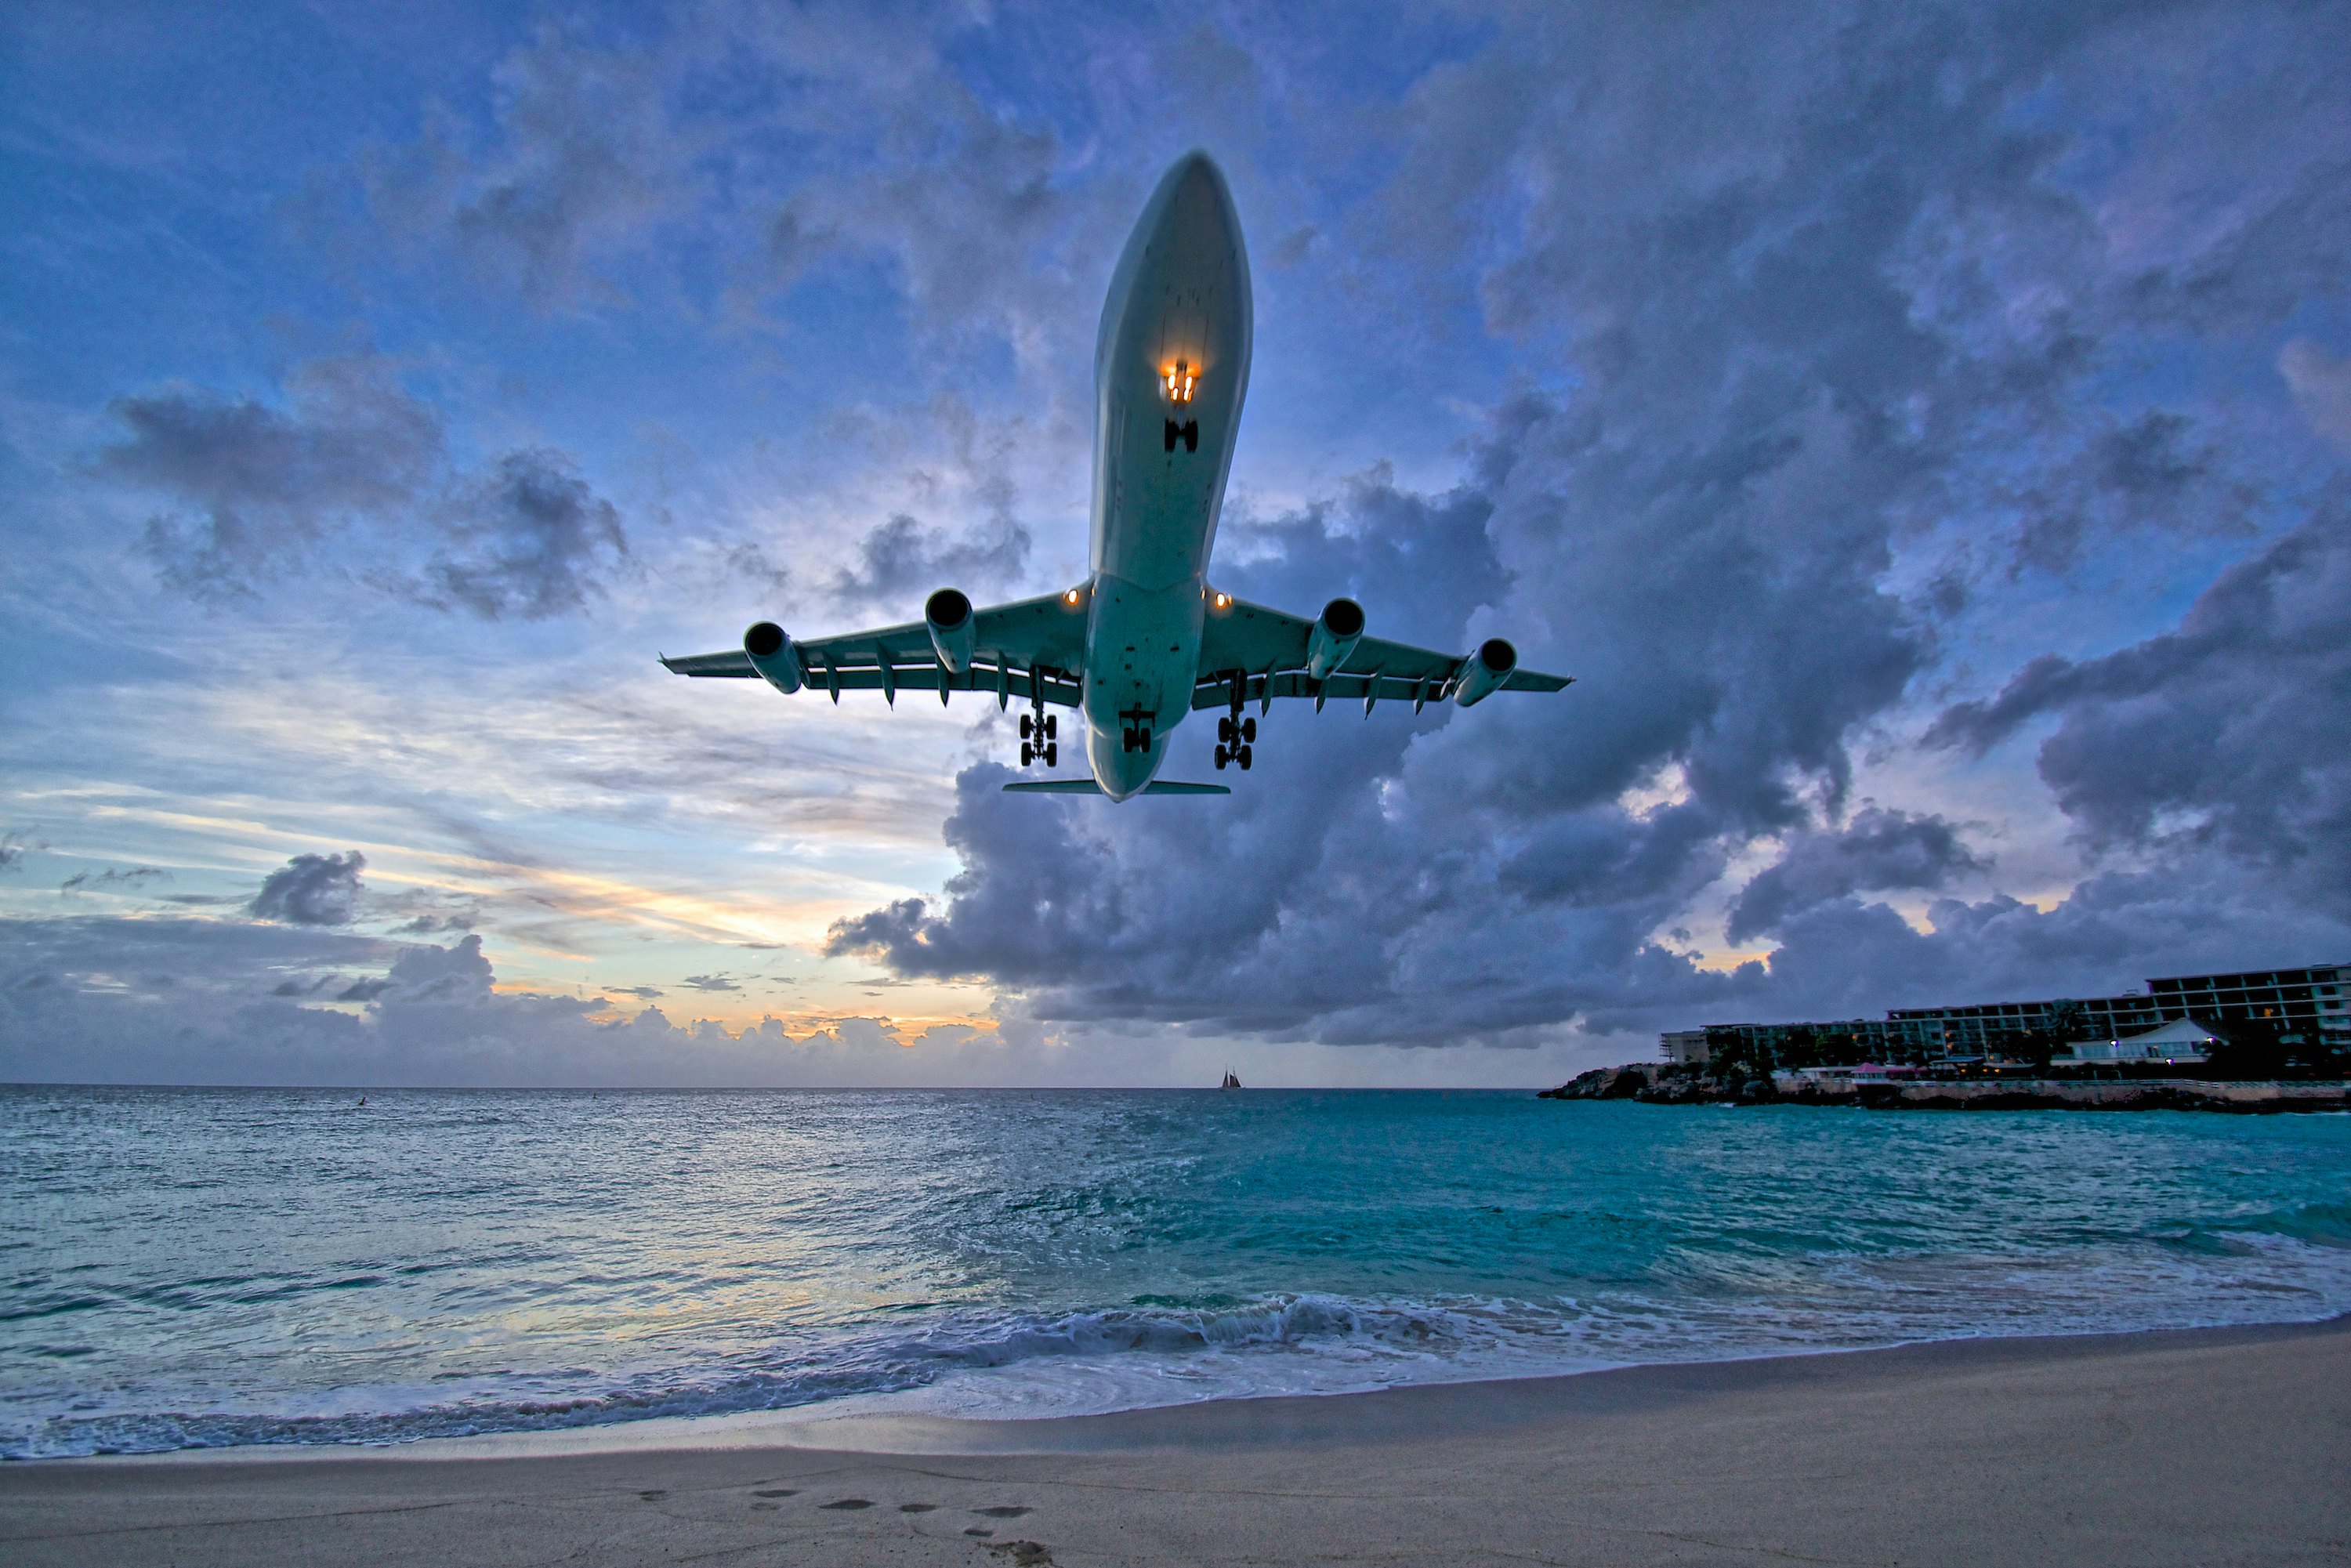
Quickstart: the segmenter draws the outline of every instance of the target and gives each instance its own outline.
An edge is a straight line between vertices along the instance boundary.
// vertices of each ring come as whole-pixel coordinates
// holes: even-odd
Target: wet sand
[[[2308,1326],[1959,1343],[1323,1397],[1254,1400],[1036,1422],[960,1422],[914,1417],[657,1424],[560,1437],[421,1444],[391,1450],[272,1450],[0,1466],[0,1560],[15,1564],[773,1563],[1014,1564],[1344,1563],[2306,1563],[2351,1562],[2351,1320]]]

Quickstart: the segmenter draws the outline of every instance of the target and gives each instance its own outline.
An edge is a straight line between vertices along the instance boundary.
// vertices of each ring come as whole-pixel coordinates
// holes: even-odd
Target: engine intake
[[[966,594],[949,587],[933,593],[925,604],[925,626],[941,665],[951,674],[961,674],[969,670],[976,648],[976,622],[971,602]]]
[[[749,627],[743,637],[743,649],[756,670],[772,685],[788,695],[799,691],[804,683],[804,674],[795,645],[778,624],[762,621]]]
[[[1502,685],[1516,669],[1517,654],[1513,645],[1501,638],[1487,639],[1473,654],[1466,658],[1457,679],[1455,700],[1463,706],[1472,706]]]
[[[1326,678],[1343,664],[1362,636],[1365,626],[1365,615],[1361,606],[1351,599],[1343,597],[1331,600],[1316,621],[1310,634],[1308,653],[1308,675],[1316,682]]]

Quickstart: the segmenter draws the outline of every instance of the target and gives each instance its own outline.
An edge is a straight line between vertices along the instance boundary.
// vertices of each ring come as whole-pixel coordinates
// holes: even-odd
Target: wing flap
[[[672,673],[689,676],[703,677],[758,679],[758,673],[744,652],[738,649],[725,652],[673,658],[662,655],[660,663]]]

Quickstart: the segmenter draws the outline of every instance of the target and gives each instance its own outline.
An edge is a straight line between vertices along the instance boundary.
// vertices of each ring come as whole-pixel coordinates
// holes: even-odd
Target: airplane
[[[1021,766],[1059,766],[1057,707],[1078,710],[1090,776],[1013,781],[1007,791],[1107,796],[1230,794],[1228,786],[1157,779],[1173,732],[1190,712],[1220,707],[1214,766],[1251,769],[1259,724],[1276,698],[1362,700],[1367,716],[1379,700],[1476,704],[1495,691],[1559,692],[1573,679],[1519,669],[1514,645],[1498,636],[1460,656],[1367,636],[1364,607],[1342,595],[1311,619],[1242,601],[1206,580],[1249,374],[1252,329],[1250,277],[1236,209],[1222,172],[1206,152],[1194,151],[1166,171],[1140,216],[1114,271],[1098,332],[1090,576],[1061,591],[980,610],[952,586],[929,595],[920,622],[798,642],[768,620],[749,626],[738,650],[659,661],[682,676],[763,679],[781,693],[880,690],[892,706],[900,690],[993,693],[1001,710],[1017,698],[1031,709],[1019,717]]]

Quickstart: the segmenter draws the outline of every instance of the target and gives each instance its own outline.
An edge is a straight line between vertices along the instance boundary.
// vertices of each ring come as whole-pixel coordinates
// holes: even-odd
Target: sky
[[[2126,990],[2151,976],[2351,959],[2351,9],[2338,5],[62,5],[26,0],[0,23],[0,1080],[314,1084],[1538,1084],[1654,1052],[1660,1030]],[[1003,796],[1018,739],[992,703],[886,705],[667,676],[655,655],[728,649],[755,618],[813,636],[907,620],[942,585],[987,601],[1065,588],[1084,576],[1094,333],[1113,261],[1159,172],[1196,145],[1226,169],[1250,248],[1255,366],[1211,581],[1298,612],[1350,592],[1380,634],[1449,649],[1502,634],[1571,690],[1460,708],[1277,709],[1231,798],[1126,802]],[[1212,733],[1179,730],[1168,775],[1207,777]]]

